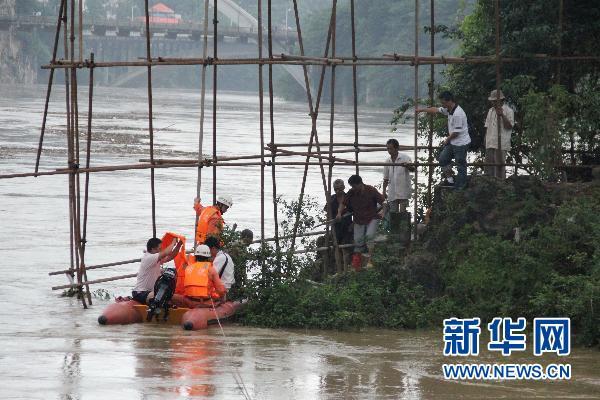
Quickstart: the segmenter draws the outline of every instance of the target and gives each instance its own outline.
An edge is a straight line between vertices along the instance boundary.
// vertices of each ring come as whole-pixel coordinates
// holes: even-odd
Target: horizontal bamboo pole
[[[327,247],[320,247],[313,249],[309,249],[297,250],[292,253],[294,254],[300,254],[316,252],[320,252],[329,250],[335,248],[335,246],[329,246]],[[355,247],[355,244],[342,244],[344,245],[339,245],[336,247],[341,248],[348,248]]]
[[[101,62],[57,60],[53,63],[42,65],[41,69],[72,69],[119,67],[137,67],[180,65],[319,65],[334,65],[338,66],[371,65],[375,66],[396,65],[409,65],[420,64],[424,65],[447,64],[495,64],[497,60],[495,56],[448,57],[444,56],[417,56],[394,54],[384,54],[383,57],[354,58],[350,57],[323,58],[313,57],[303,59],[299,56],[287,56],[276,58],[234,58],[230,59],[224,58],[220,59],[208,58],[170,58],[160,57],[149,60],[127,61],[113,61]],[[501,58],[499,62],[506,63],[529,61],[552,61],[595,62],[600,61],[600,56],[590,56],[586,55],[576,56],[556,56],[541,54],[535,54],[528,57],[511,57]]]
[[[319,155],[319,153],[315,151],[311,152],[298,152],[281,149],[273,148],[266,146],[265,149],[270,150],[274,149],[278,153],[283,153],[277,155],[301,156],[307,156],[328,161],[336,162],[340,162],[352,164],[355,164],[355,161],[347,159],[335,157],[331,157]]]
[[[321,235],[326,233],[326,231],[318,231],[314,232],[311,232],[303,234],[296,234],[295,237],[306,237],[310,236]],[[260,239],[254,240],[254,241],[250,243],[254,243],[252,244],[264,242],[274,241],[277,239],[273,237],[274,238]],[[286,235],[288,236],[279,236],[278,239],[280,240],[293,238],[295,236],[291,235]]]
[[[113,277],[94,280],[81,282],[82,283],[76,283],[57,286],[52,287],[52,290],[68,289],[81,287],[83,286],[112,281],[137,277],[137,273],[133,274],[130,274],[117,276]]]
[[[197,167],[205,164],[190,160],[190,162],[181,162],[166,164],[135,164],[85,168],[73,169],[59,169],[52,171],[8,174],[0,175],[0,179],[8,179],[24,177],[32,177],[54,175],[63,175],[73,173],[77,174],[81,173],[108,172],[135,170],[143,170],[152,168],[159,169]],[[309,165],[318,166],[322,164],[316,162],[288,161],[279,162],[265,161],[264,165],[269,166],[273,165],[292,166],[302,166]],[[262,162],[259,161],[255,162],[239,162],[213,163],[212,165],[223,167],[256,166],[262,166]],[[468,166],[495,166],[526,167],[530,166],[529,164],[497,163],[467,163]],[[360,162],[354,165],[364,166],[393,166],[398,164],[382,162]],[[555,168],[590,168],[600,166],[597,164],[588,164],[584,165],[555,165]],[[439,166],[439,163],[405,163],[409,166]],[[341,163],[340,167],[348,166],[355,166],[350,164],[345,165]]]
[[[86,266],[86,270],[96,269],[122,265],[134,263],[139,262],[141,261],[141,258],[122,261],[108,263],[95,265],[91,266]],[[75,270],[71,269],[65,269],[67,270],[54,271],[49,273],[50,276],[59,275],[67,273],[75,272]]]

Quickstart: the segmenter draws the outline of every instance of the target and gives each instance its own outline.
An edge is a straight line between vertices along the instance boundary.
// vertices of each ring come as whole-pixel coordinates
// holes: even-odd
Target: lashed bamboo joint
[[[78,1],[79,13],[75,11],[76,0],[61,0],[51,61],[40,68],[50,70],[47,92],[34,172],[0,175],[0,179],[64,174],[69,176],[69,216],[71,260],[69,269],[51,272],[50,275],[66,274],[77,281],[66,285],[55,286],[51,289],[77,289],[84,307],[91,303],[88,285],[135,277],[131,274],[93,280],[87,279],[87,270],[136,263],[139,259],[88,266],[85,261],[89,183],[91,173],[150,169],[151,198],[153,235],[156,235],[155,189],[154,174],[156,169],[197,167],[198,175],[196,194],[200,194],[202,169],[212,168],[212,194],[215,201],[218,167],[261,167],[261,203],[260,222],[261,238],[254,243],[274,242],[280,251],[280,240],[290,240],[289,254],[332,249],[338,250],[349,245],[340,245],[334,240],[333,245],[313,249],[295,250],[296,237],[329,233],[329,229],[302,235],[298,234],[299,210],[296,215],[292,237],[278,236],[276,166],[302,166],[304,170],[299,199],[300,208],[303,203],[308,167],[319,166],[325,197],[330,199],[333,168],[352,168],[358,175],[359,167],[393,165],[383,162],[368,162],[358,159],[361,152],[382,152],[386,150],[385,143],[361,143],[358,121],[358,66],[413,66],[414,81],[419,83],[419,66],[430,65],[429,102],[433,105],[434,65],[463,64],[496,65],[496,89],[501,87],[501,66],[508,63],[537,62],[555,62],[559,78],[561,62],[600,63],[600,55],[565,56],[560,46],[558,55],[536,54],[521,57],[501,56],[499,2],[495,0],[495,55],[456,57],[434,54],[435,30],[430,28],[430,55],[419,55],[419,0],[415,0],[415,54],[386,53],[380,56],[358,57],[356,50],[355,0],[350,0],[351,56],[336,55],[337,0],[333,0],[323,57],[305,55],[297,0],[293,0],[293,6],[299,54],[273,54],[271,0],[267,1],[267,25],[263,30],[262,0],[258,0],[258,57],[240,58],[218,58],[218,0],[214,0],[212,21],[213,55],[207,55],[209,16],[208,0],[204,0],[204,50],[201,58],[151,57],[152,34],[146,34],[146,57],[137,60],[96,62],[93,54],[83,60],[83,23],[82,2]],[[147,67],[149,158],[140,159],[138,164],[91,167],[91,141],[94,70],[98,68],[127,67]],[[197,159],[156,159],[154,155],[152,68],[160,66],[181,66],[202,65],[199,147]],[[258,67],[259,121],[260,148],[257,155],[217,156],[217,69],[218,65],[245,65]],[[272,65],[297,65],[302,66],[311,128],[307,143],[277,143],[275,138]],[[67,167],[49,171],[39,171],[50,98],[55,70],[65,70],[66,121],[68,150]],[[354,142],[335,142],[335,73],[337,67],[352,67],[353,128]],[[414,117],[414,144],[400,147],[400,151],[413,151],[414,161],[408,165],[427,169],[427,205],[431,204],[433,171],[439,164],[434,162],[433,153],[439,147],[433,145],[433,119],[429,120],[428,144],[419,145],[416,111]],[[79,160],[78,103],[77,71],[87,68],[90,73],[85,168]],[[204,156],[203,149],[206,68],[212,68],[212,155]],[[331,73],[329,123],[329,137],[327,142],[320,141],[317,123],[326,70]],[[274,210],[274,238],[265,238],[265,167],[271,167],[271,175]],[[268,69],[270,143],[264,142],[263,68],[267,64]],[[309,81],[308,66],[320,67],[320,78],[314,88]],[[527,167],[527,163],[469,163],[473,168],[496,165]],[[415,174],[414,207],[415,229],[419,195],[418,174]],[[80,174],[85,176],[83,220],[81,214]],[[144,0],[146,33],[151,31],[148,0]],[[56,59],[62,29],[64,58]],[[430,0],[430,25],[435,26],[434,0]],[[305,161],[280,161],[282,157],[303,157]],[[562,151],[571,153],[571,164],[575,164],[573,141],[570,148]],[[341,158],[335,155],[341,153],[354,153],[354,159]],[[427,162],[419,162],[420,151],[428,152]],[[561,0],[558,22],[562,30],[563,5]],[[419,87],[415,84],[415,107],[419,96]],[[263,43],[268,47],[268,56],[263,56]],[[305,151],[289,150],[296,147],[304,147]],[[583,165],[569,165],[568,168],[583,168]],[[83,290],[85,285],[87,292],[87,302]],[[74,56],[78,43],[78,58]],[[339,257],[336,261],[340,271]]]

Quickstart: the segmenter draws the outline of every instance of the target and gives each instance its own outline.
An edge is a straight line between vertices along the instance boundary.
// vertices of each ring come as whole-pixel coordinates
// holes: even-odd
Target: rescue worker
[[[161,276],[161,265],[174,259],[178,253],[183,243],[182,241],[175,239],[165,248],[161,251],[160,249],[162,241],[157,238],[152,238],[147,241],[146,250],[141,258],[140,267],[137,276],[137,281],[132,293],[132,299],[142,304],[148,304],[150,300],[154,297],[153,291],[156,280]]]
[[[211,252],[209,247],[205,245],[198,245],[194,253],[195,261],[185,268],[184,289],[184,295],[197,303],[197,307],[212,307],[213,303],[217,304],[218,300],[226,295],[226,289],[211,261]]]
[[[221,279],[228,293],[235,281],[234,270],[234,263],[232,257],[222,249],[219,240],[215,237],[211,236],[205,240],[205,245],[209,247],[211,253],[213,266],[218,273],[219,278]]]
[[[195,240],[197,244],[203,244],[208,236],[213,236],[220,237],[224,227],[224,221],[222,215],[234,204],[230,196],[220,195],[217,198],[217,204],[213,206],[203,206],[200,202],[200,198],[195,198],[194,203],[194,209],[196,212],[197,218],[197,223]]]

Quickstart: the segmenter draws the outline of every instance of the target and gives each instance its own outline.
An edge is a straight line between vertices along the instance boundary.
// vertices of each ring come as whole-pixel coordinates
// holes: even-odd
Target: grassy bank
[[[480,316],[483,322],[497,316],[526,317],[530,322],[534,317],[551,316],[570,316],[577,341],[589,345],[598,345],[600,338],[600,193],[599,184],[544,184],[530,177],[520,177],[503,181],[477,176],[466,191],[438,193],[429,226],[421,239],[406,251],[393,243],[382,244],[376,249],[375,269],[330,277],[320,284],[308,281],[310,261],[291,261],[285,273],[276,273],[277,268],[262,267],[262,271],[247,283],[247,295],[251,301],[241,317],[242,322],[258,326],[351,329],[369,326],[396,328],[439,327],[443,318]],[[268,265],[277,265],[277,257],[273,255]]]

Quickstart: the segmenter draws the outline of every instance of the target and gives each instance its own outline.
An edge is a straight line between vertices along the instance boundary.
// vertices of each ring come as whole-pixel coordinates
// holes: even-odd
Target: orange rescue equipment
[[[196,262],[190,265],[185,268],[184,293],[187,296],[197,298],[203,298],[205,299],[210,297],[212,286],[210,282],[209,271],[213,263],[206,261],[201,262]]]
[[[216,206],[203,207],[198,202],[194,207],[198,216],[198,219],[196,233],[196,242],[199,244],[203,244],[208,236],[213,236],[220,237],[224,226],[224,221],[220,209]]]
[[[175,292],[177,294],[184,294],[184,281],[186,260],[185,247],[185,237],[181,235],[171,232],[167,232],[162,238],[161,246],[161,250],[167,247],[176,238],[182,241],[182,245],[179,252],[175,257],[173,261],[176,267],[177,275],[177,280]]]

